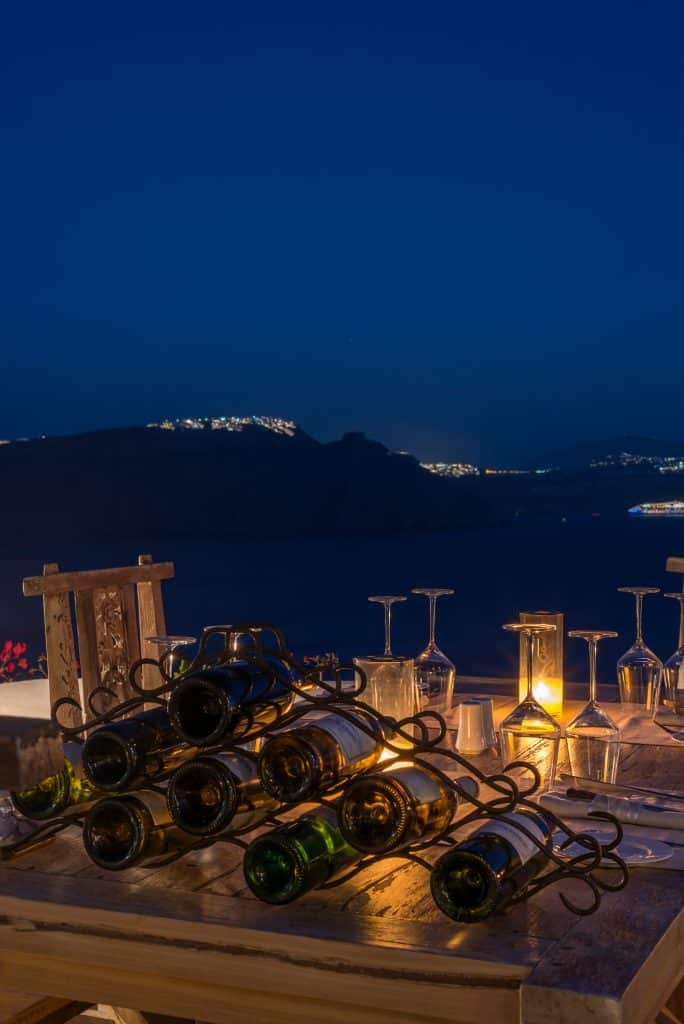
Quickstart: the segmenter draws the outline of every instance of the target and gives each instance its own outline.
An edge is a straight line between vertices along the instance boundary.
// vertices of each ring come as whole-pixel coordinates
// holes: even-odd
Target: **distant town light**
[[[225,430],[231,432],[240,432],[250,426],[256,426],[270,431],[274,433],[289,436],[294,436],[297,429],[296,422],[275,417],[263,416],[227,417],[189,417],[172,420],[165,419],[157,423],[148,423],[146,427],[173,431],[194,430]]]
[[[421,467],[438,476],[456,478],[480,474],[479,468],[473,465],[464,463],[430,463],[420,462]]]

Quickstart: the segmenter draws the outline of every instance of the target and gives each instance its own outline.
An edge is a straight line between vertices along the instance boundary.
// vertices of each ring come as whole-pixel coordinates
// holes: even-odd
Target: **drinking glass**
[[[526,637],[527,694],[524,699],[502,722],[500,728],[501,755],[505,765],[513,761],[527,761],[536,767],[540,776],[539,793],[547,788],[552,782],[555,775],[561,731],[560,726],[535,698],[533,691],[534,649],[538,637],[556,629],[555,625],[543,623],[532,624],[515,622],[504,624],[504,629]]]
[[[643,596],[659,593],[659,588],[645,587],[620,587],[619,592],[634,594],[635,600],[636,626],[636,638],[634,643],[622,656],[617,663],[620,698],[622,703],[652,708],[659,685],[663,667],[661,661],[644,643],[642,624],[643,620]]]
[[[571,774],[581,778],[615,784],[620,753],[619,728],[598,703],[597,684],[597,645],[603,638],[614,638],[618,635],[615,631],[573,630],[568,633],[569,638],[581,638],[588,642],[590,698],[588,703],[566,728],[566,737]]]
[[[446,588],[413,588],[412,594],[427,596],[429,603],[429,640],[426,647],[414,662],[414,672],[420,709],[429,708],[440,713],[450,710],[452,705],[455,670],[454,664],[437,646],[435,637],[436,617],[436,602],[439,597],[454,594],[454,590]]]
[[[176,668],[176,666],[180,659],[177,658],[176,651],[183,647],[196,643],[196,638],[188,636],[153,636],[145,638],[145,642],[156,646],[158,651],[157,660],[162,664],[164,671],[169,678],[173,678]]]
[[[413,672],[413,660],[409,658],[393,655],[391,647],[391,607],[394,603],[407,600],[405,596],[394,595],[392,596],[371,596],[368,600],[375,603],[381,603],[384,607],[385,641],[383,654],[353,659],[354,663],[362,669],[366,676],[366,688],[361,698],[381,714],[398,721],[413,716],[417,709],[416,693]]]
[[[664,663],[660,686],[654,700],[653,715],[655,723],[680,739],[684,725],[684,593],[678,593],[668,593],[663,596],[679,601],[679,631],[678,648]]]

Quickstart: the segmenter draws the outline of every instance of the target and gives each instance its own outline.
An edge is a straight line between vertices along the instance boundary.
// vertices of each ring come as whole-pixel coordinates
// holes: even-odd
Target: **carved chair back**
[[[79,725],[87,715],[88,698],[98,686],[108,686],[123,700],[131,695],[127,672],[132,664],[141,656],[155,658],[159,653],[155,646],[146,642],[147,637],[164,635],[166,631],[161,582],[174,577],[174,563],[153,563],[151,555],[140,555],[137,566],[63,573],[55,563],[45,564],[42,576],[24,578],[23,583],[24,596],[42,596],[51,706],[59,698],[68,696],[80,703],[80,713],[74,707],[68,715],[65,709],[60,718],[72,726]],[[143,685],[148,688],[160,684],[159,674],[155,666],[144,666]],[[72,604],[75,614],[78,657],[77,661]],[[79,687],[79,674],[82,680],[82,698]]]

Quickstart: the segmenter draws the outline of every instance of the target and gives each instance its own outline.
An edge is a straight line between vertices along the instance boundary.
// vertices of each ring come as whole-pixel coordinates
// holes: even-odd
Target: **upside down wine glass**
[[[382,604],[384,608],[384,626],[385,634],[383,658],[394,659],[391,647],[391,609],[393,604],[406,601],[407,599],[405,595],[375,596],[368,597],[369,602]]]
[[[415,714],[416,708],[416,695],[413,674],[413,660],[393,654],[391,644],[391,609],[393,604],[407,600],[406,596],[401,595],[377,596],[368,597],[369,602],[382,604],[384,608],[384,621],[385,637],[383,654],[354,659],[355,663],[362,669],[366,677],[366,689],[361,698],[369,703],[379,713],[399,721]]]
[[[566,737],[571,774],[579,778],[611,783],[616,781],[620,749],[618,726],[599,705],[597,689],[597,649],[599,641],[605,638],[614,638],[618,635],[615,631],[573,630],[568,633],[569,638],[581,638],[588,642],[590,698],[588,703],[566,728]]]
[[[654,721],[667,731],[677,734],[677,738],[681,740],[684,729],[684,593],[666,593],[664,597],[679,601],[679,636],[677,650],[664,662],[659,692],[655,695],[653,713]]]
[[[643,636],[643,597],[659,593],[659,588],[645,587],[619,587],[619,592],[632,594],[635,598],[636,630],[635,642],[622,656],[617,663],[617,670],[621,703],[652,708],[659,685],[663,667],[659,658],[646,646]]]
[[[428,645],[414,661],[414,675],[416,683],[418,703],[421,709],[428,708],[444,714],[452,705],[455,670],[454,663],[437,647],[435,634],[436,620],[436,603],[439,597],[454,594],[454,590],[446,588],[413,588],[412,594],[427,596],[429,603],[429,638]]]
[[[540,776],[539,793],[552,783],[555,775],[561,731],[560,726],[535,698],[533,691],[534,648],[538,637],[556,629],[555,625],[547,623],[530,624],[517,622],[504,624],[503,629],[526,637],[527,694],[523,701],[502,721],[500,729],[501,755],[505,765],[515,761],[525,761],[534,765]]]
[[[153,645],[157,648],[158,654],[157,660],[161,663],[164,671],[169,678],[173,678],[176,673],[177,666],[179,665],[181,660],[176,653],[180,648],[194,644],[196,641],[196,637],[186,636],[153,636],[145,638],[145,642]]]

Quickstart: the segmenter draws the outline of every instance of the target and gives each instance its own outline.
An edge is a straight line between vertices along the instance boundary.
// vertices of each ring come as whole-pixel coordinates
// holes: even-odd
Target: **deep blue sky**
[[[629,432],[684,439],[681,415],[684,378],[682,275],[684,268],[684,150],[681,48],[684,8],[680,2],[550,4],[546,2],[343,3],[81,2],[20,0],[0,12],[1,130],[3,391],[0,403],[0,436],[61,432],[189,414],[258,412],[291,416],[322,439],[356,428],[427,457],[515,460],[516,455],[583,438]]]

